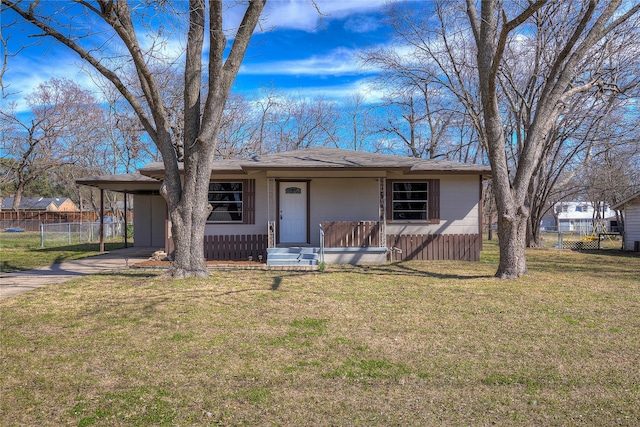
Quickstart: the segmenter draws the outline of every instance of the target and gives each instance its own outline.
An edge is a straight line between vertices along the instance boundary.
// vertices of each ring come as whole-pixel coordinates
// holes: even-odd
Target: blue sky
[[[339,100],[358,92],[370,100],[375,98],[375,91],[371,88],[370,81],[376,70],[364,69],[356,56],[359,50],[388,44],[391,29],[384,24],[384,10],[387,0],[315,0],[321,16],[310,0],[269,0],[261,24],[263,31],[255,34],[232,91],[250,95],[262,88],[272,87],[283,92],[308,97],[323,96],[328,99]],[[87,88],[93,88],[92,81],[81,68],[81,61],[75,53],[51,43],[43,43],[39,45],[32,44],[9,59],[9,67],[4,77],[5,86],[10,85],[9,92],[18,92],[8,99],[19,101],[40,83],[54,77],[66,77],[77,81]],[[9,50],[15,49],[27,40],[24,27],[3,28],[3,35],[9,42]],[[226,25],[233,26],[239,19],[239,9],[227,11]],[[182,45],[179,41],[174,46]]]

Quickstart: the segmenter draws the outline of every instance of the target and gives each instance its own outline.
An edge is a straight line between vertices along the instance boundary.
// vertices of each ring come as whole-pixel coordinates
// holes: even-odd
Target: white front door
[[[280,243],[299,243],[303,244],[307,243],[307,182],[279,182],[279,209],[280,207],[279,217]]]

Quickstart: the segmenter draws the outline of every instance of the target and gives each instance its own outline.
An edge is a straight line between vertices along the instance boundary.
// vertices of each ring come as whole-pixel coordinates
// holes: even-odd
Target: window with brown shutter
[[[214,181],[210,182],[209,187],[208,199],[211,206],[212,210],[207,220],[208,223],[232,223],[255,224],[255,180],[236,180],[234,181]]]
[[[440,188],[440,182],[437,178],[427,180],[389,180],[387,184],[387,217],[390,222],[419,222],[440,223],[440,205],[439,200]]]

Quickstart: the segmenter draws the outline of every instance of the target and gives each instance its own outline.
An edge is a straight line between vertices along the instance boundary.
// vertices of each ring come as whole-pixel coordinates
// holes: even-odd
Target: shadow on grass
[[[56,252],[99,252],[100,248],[99,243],[80,243],[82,244],[77,244],[62,246],[57,246],[53,247],[32,249],[32,251],[37,252],[45,253]],[[123,242],[116,242],[112,243],[104,243],[105,251],[109,251],[118,249],[122,249],[125,247]]]
[[[439,279],[473,280],[484,278],[493,278],[494,274],[469,275],[450,273],[440,273],[419,269],[403,262],[396,262],[386,265],[365,265],[359,266],[337,267],[320,272],[312,271],[289,271],[288,273],[279,275],[273,278],[273,282],[271,285],[271,290],[276,290],[280,289],[283,279],[308,275],[326,275],[352,273],[375,276],[385,275],[403,277],[419,277]]]

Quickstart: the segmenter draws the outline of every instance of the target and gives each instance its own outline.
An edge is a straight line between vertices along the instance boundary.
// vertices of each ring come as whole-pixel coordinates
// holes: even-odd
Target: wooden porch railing
[[[380,229],[378,221],[327,221],[321,223],[325,238],[325,247],[329,248],[354,247],[378,247],[380,240]]]
[[[267,250],[267,235],[206,235],[204,242],[204,252],[206,260],[246,260],[250,256],[257,261],[261,255],[266,258]]]

